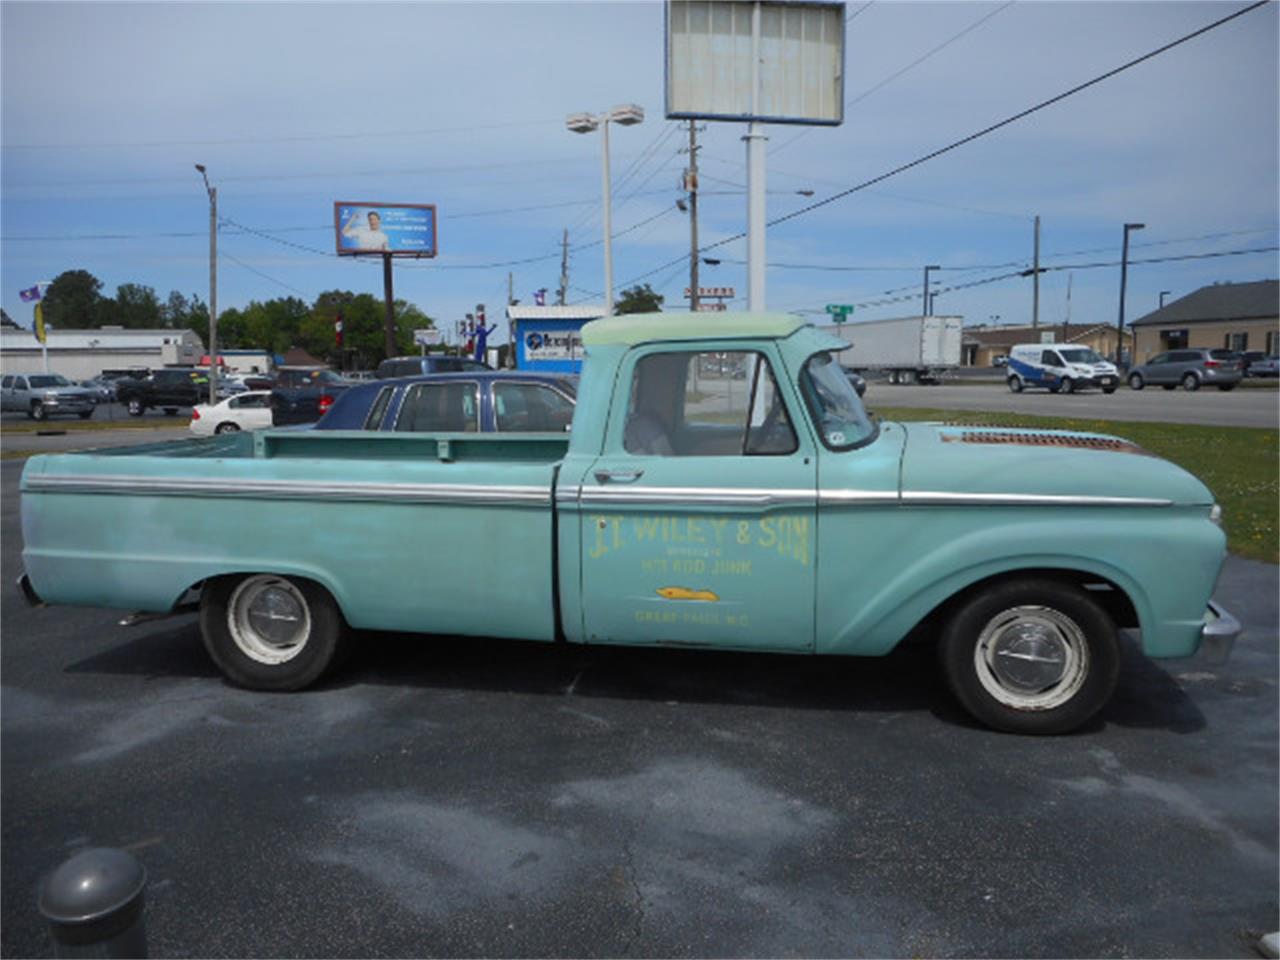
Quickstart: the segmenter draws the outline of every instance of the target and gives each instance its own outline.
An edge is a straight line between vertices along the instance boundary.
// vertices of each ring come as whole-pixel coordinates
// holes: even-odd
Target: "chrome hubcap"
[[[1089,661],[1088,647],[1083,631],[1070,617],[1055,609],[1037,606],[1021,606],[1003,611],[991,619],[980,633],[975,649],[975,667],[982,686],[999,702],[1014,709],[1041,710],[1054,708],[1070,700],[1079,690],[1087,676]]]
[[[242,581],[231,596],[228,611],[228,626],[235,643],[245,655],[258,662],[271,665],[283,663],[297,656],[305,646],[311,630],[310,614],[305,598],[294,584],[284,578],[260,574]]]

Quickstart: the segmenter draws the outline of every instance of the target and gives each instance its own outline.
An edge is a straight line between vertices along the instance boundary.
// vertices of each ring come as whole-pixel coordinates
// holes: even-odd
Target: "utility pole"
[[[1144,229],[1146,224],[1138,223],[1124,223],[1123,228],[1123,237],[1119,309],[1117,329],[1117,346],[1116,361],[1117,365],[1121,364],[1124,336],[1125,314],[1125,297],[1127,281],[1127,262],[1129,246],[1129,238],[1131,231]]]
[[[1040,293],[1040,216],[1036,215],[1034,223],[1034,263],[1033,286],[1033,330],[1038,328]]]
[[[562,306],[566,304],[566,299],[568,283],[568,231],[566,227],[563,232],[562,245],[562,254],[560,284],[557,291],[557,304]]]
[[[217,189],[209,184],[206,167],[202,164],[195,164],[195,168],[199,171],[205,184],[210,206],[210,273],[209,342],[208,346],[210,359],[209,398],[210,406],[217,403],[218,366],[217,359]]]
[[[689,308],[691,312],[697,312],[699,308],[699,273],[697,203],[698,180],[696,130],[696,120],[689,119],[689,165],[685,172],[685,188],[688,194],[688,201],[691,231]]]
[[[928,316],[930,313],[929,275],[931,271],[937,271],[942,268],[938,265],[928,265],[924,267],[924,277],[922,299],[922,315]]]
[[[508,334],[508,353],[506,359],[506,366],[513,369],[515,365],[514,340],[514,322],[511,317],[510,312],[510,307],[515,305],[516,301],[514,295],[513,273],[509,272],[508,277],[508,296],[507,300],[508,308],[507,312]]]

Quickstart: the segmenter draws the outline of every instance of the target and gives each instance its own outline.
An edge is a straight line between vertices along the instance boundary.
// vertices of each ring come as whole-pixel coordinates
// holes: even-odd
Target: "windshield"
[[[1069,363],[1096,363],[1105,362],[1104,358],[1091,348],[1072,348],[1070,349],[1063,349],[1059,351],[1064,360]]]
[[[856,392],[834,355],[828,351],[814,355],[806,362],[801,380],[802,391],[824,443],[832,449],[847,449],[863,444],[875,436],[877,427],[867,414]]]
[[[29,377],[29,385],[33,388],[42,388],[66,386],[70,385],[69,381],[64,377],[60,375],[38,375]]]

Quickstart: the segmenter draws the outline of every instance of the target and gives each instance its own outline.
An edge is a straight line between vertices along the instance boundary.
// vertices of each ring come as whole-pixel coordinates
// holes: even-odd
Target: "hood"
[[[940,500],[962,499],[967,495],[982,500],[1006,497],[1051,503],[1065,499],[1159,501],[1177,504],[1213,504],[1213,494],[1194,475],[1122,438],[1093,433],[919,423],[902,424],[907,436],[902,465],[902,496],[940,494]]]

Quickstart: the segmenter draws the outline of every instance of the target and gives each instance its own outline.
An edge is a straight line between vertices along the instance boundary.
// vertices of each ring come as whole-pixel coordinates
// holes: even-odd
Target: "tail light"
[[[199,408],[193,408],[192,413],[191,419],[194,421],[200,419],[200,415],[198,409]]]
[[[1221,366],[1220,361],[1213,359],[1208,359],[1204,362],[1204,366],[1208,368],[1215,368]]]
[[[333,396],[326,394],[322,394],[318,402],[318,408],[321,415],[327,412],[334,402]]]

